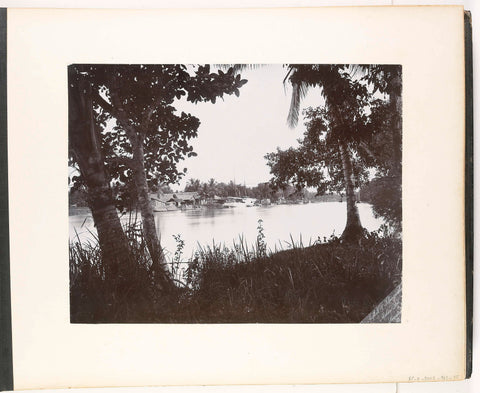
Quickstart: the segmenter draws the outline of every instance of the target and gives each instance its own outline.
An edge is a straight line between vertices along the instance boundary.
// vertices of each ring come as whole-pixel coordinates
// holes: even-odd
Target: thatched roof
[[[177,193],[168,193],[157,195],[159,194],[150,194],[150,199],[155,200],[166,203],[169,202],[185,202],[189,201],[193,202],[201,198],[198,192],[181,192]]]

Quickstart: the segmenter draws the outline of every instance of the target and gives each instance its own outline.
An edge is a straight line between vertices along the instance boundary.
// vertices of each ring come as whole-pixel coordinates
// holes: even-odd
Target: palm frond
[[[285,89],[286,82],[288,81],[288,79],[292,73],[294,68],[290,67],[289,66],[288,71],[285,77],[284,78],[283,83]]]
[[[306,95],[308,91],[308,84],[301,82],[292,83],[292,91],[291,102],[289,110],[287,119],[287,123],[289,127],[294,128],[298,123],[299,118],[301,101]]]

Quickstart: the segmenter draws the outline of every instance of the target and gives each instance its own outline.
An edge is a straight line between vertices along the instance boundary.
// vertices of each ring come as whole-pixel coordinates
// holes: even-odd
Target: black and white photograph
[[[76,323],[401,323],[402,240],[402,65],[379,64],[73,64],[68,67],[69,159],[69,227],[70,321]]]

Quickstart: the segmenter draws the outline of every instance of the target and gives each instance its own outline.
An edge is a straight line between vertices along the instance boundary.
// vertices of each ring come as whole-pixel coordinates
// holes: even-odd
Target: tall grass
[[[176,291],[170,291],[166,293],[152,266],[152,261],[146,244],[141,225],[134,220],[129,220],[124,227],[124,231],[128,239],[130,254],[125,265],[120,268],[117,277],[107,279],[106,272],[107,267],[98,244],[98,239],[95,234],[91,234],[94,240],[82,243],[77,235],[75,240],[70,243],[69,265],[70,269],[70,308],[71,322],[153,322],[157,314],[156,309],[162,310],[165,302],[178,295]]]
[[[150,266],[149,256],[143,238],[141,228],[135,224],[126,230],[136,263],[120,291],[104,279],[101,252],[96,244],[81,244],[77,242],[70,244],[70,277],[72,322],[185,322],[220,323],[245,322],[284,323],[288,322],[329,323],[360,322],[402,279],[401,240],[385,231],[366,235],[360,244],[342,243],[336,236],[304,246],[301,238],[297,243],[291,238],[287,249],[271,251],[267,249],[262,223],[258,222],[256,243],[249,247],[241,235],[231,248],[223,244],[199,245],[196,253],[185,262],[183,258],[184,243],[180,235],[175,235],[177,246],[175,253],[169,257],[169,266],[178,286],[177,290],[165,292],[156,284]]]
[[[401,280],[401,245],[397,238],[381,238],[374,234],[368,236],[361,245],[343,244],[338,239],[325,243],[303,247],[300,242],[296,244],[292,241],[290,249],[264,255],[258,248],[249,252],[257,255],[252,258],[240,260],[234,258],[235,252],[225,247],[221,249],[203,248],[195,257],[191,266],[192,272],[189,284],[192,289],[191,298],[195,305],[191,309],[192,319],[197,322],[306,322],[327,323],[360,322]]]

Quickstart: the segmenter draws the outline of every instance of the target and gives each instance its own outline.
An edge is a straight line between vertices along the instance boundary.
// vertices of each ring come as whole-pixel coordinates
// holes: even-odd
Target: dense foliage
[[[331,126],[326,108],[321,107],[309,108],[304,112],[306,130],[303,138],[298,140],[299,146],[295,148],[291,148],[284,150],[279,149],[275,152],[265,155],[266,159],[273,177],[271,182],[275,187],[283,188],[293,183],[299,190],[306,187],[315,188],[320,195],[333,192],[339,193],[345,191],[345,184],[342,160],[338,146],[338,142],[331,132]],[[351,154],[352,168],[354,178],[357,186],[365,182],[368,178],[367,168],[363,164],[362,158],[357,154]],[[350,142],[349,147],[355,146],[354,142]]]
[[[369,183],[364,190],[364,200],[372,204],[375,214],[384,217],[386,221],[399,231],[401,230],[401,152],[402,148],[401,133],[401,67],[393,65],[352,66],[348,65],[289,65],[286,80],[293,86],[292,101],[288,120],[292,126],[298,122],[300,102],[309,88],[319,86],[326,103],[318,107],[305,110],[304,115],[306,130],[303,138],[298,140],[300,146],[270,153],[265,156],[273,177],[271,181],[275,187],[284,187],[288,184],[293,184],[299,189],[306,187],[314,187],[320,195],[329,192],[346,192],[348,205],[347,216],[358,226],[353,199],[353,189],[357,189]],[[376,174],[374,179],[370,184],[372,173]]]
[[[114,188],[118,208],[131,207],[135,202],[136,187],[132,171],[133,149],[135,143],[143,143],[145,175],[149,188],[154,189],[160,184],[174,184],[186,173],[186,168],[179,168],[179,164],[183,158],[196,155],[189,141],[197,136],[201,120],[190,114],[177,111],[174,105],[181,98],[194,103],[208,101],[215,103],[216,99],[224,95],[239,94],[239,88],[247,82],[238,75],[234,75],[233,70],[212,72],[209,65],[201,66],[188,66],[180,64],[170,65],[71,65],[72,78],[87,80],[92,86],[92,110],[94,110],[96,130],[101,133],[101,145],[105,165]],[[76,146],[71,142],[70,149],[70,165],[76,165]],[[84,183],[82,172],[72,178],[74,187]]]

